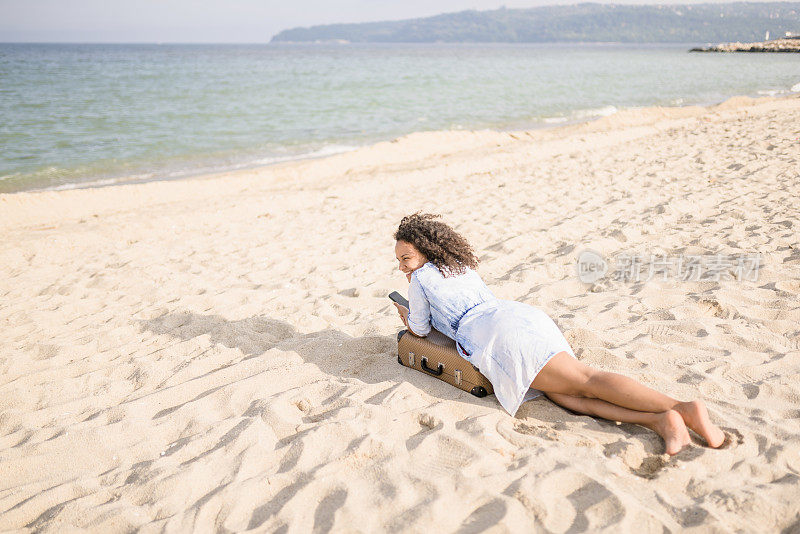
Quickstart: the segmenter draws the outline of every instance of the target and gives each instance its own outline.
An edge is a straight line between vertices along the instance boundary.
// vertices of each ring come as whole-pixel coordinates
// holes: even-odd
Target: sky
[[[140,42],[163,43],[173,42],[242,43],[264,43],[281,30],[294,27],[345,22],[360,22],[414,18],[470,9],[487,10],[501,7],[516,8],[558,4],[575,4],[582,0],[287,0],[30,0],[0,0],[0,42]],[[702,3],[714,0],[684,1],[652,0],[592,0],[599,3],[633,4]]]

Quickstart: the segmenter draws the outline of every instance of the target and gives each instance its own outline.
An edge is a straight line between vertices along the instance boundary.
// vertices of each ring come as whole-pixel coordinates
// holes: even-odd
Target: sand
[[[800,527],[800,258],[798,239],[800,179],[800,96],[781,98],[735,98],[717,106],[631,110],[585,124],[522,132],[466,131],[417,133],[328,158],[190,179],[88,189],[0,195],[0,326],[0,528],[20,532],[326,532],[526,532],[797,532]],[[396,363],[396,332],[403,326],[386,294],[409,287],[395,260],[392,235],[403,215],[419,210],[437,212],[472,242],[481,260],[478,271],[497,296],[542,307],[559,325],[581,361],[604,370],[622,373],[681,400],[702,398],[728,438],[721,449],[708,448],[699,436],[676,456],[666,456],[661,438],[646,428],[574,414],[542,397],[524,404],[512,419],[493,397],[478,398]],[[760,254],[758,279],[605,281],[585,285],[576,275],[576,256],[587,247],[609,258],[617,254]]]

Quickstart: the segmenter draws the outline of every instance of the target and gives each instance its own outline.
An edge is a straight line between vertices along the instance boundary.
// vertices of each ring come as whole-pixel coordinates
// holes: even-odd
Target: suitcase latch
[[[461,370],[455,368],[454,373],[456,385],[460,386],[462,381],[462,374]]]
[[[414,352],[409,352],[408,357],[410,367],[415,365],[414,358],[415,357]]]

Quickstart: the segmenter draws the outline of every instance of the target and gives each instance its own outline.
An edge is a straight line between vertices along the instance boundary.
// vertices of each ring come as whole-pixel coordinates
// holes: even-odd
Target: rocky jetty
[[[786,37],[762,42],[746,43],[738,42],[721,44],[705,48],[692,48],[689,52],[792,52],[796,53],[800,52],[800,37]]]

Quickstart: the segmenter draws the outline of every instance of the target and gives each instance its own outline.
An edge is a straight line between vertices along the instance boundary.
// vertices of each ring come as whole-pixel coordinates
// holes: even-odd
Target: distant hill
[[[347,41],[352,42],[681,42],[714,43],[728,41],[762,41],[767,30],[774,39],[787,31],[800,32],[800,2],[737,2],[724,4],[662,5],[615,5],[591,3],[539,7],[523,9],[471,10],[422,18],[393,21],[324,25],[284,30],[273,37],[271,42]]]

